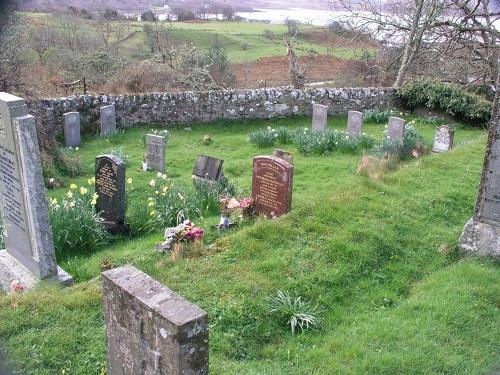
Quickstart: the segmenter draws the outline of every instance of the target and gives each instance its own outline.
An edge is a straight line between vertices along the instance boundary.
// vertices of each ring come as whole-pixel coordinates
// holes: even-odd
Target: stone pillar
[[[131,266],[125,266],[103,272],[103,294],[108,354],[108,375],[134,375],[138,374],[153,375],[160,374],[179,375],[184,374],[201,375],[208,374],[208,318],[206,312],[183,298],[144,273]]]

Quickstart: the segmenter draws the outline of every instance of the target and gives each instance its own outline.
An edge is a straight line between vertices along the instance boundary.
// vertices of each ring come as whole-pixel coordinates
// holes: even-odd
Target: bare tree
[[[284,39],[284,43],[287,49],[287,53],[289,61],[289,69],[290,79],[293,87],[297,89],[303,89],[305,85],[305,73],[304,71],[298,62],[293,46],[294,37],[289,40]]]

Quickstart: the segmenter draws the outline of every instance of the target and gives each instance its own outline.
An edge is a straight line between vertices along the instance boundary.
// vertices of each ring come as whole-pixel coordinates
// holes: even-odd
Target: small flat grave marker
[[[348,112],[347,133],[352,137],[357,137],[361,135],[362,134],[363,124],[363,113],[358,111],[350,111]]]
[[[271,218],[278,217],[290,211],[292,200],[292,194],[294,166],[285,160],[272,156],[256,156],[253,160],[252,194],[255,204],[255,209],[256,213],[263,214]]]
[[[193,171],[193,175],[196,180],[217,181],[222,179],[224,177],[223,172],[223,166],[224,160],[215,158],[208,156],[202,155],[198,155]]]
[[[453,148],[454,131],[452,128],[446,125],[441,125],[436,130],[432,151],[436,153],[445,152],[449,151]]]
[[[146,134],[146,141],[147,149],[146,160],[148,169],[156,170],[163,172],[165,171],[165,150],[166,142],[165,137],[152,134]]]
[[[313,106],[313,110],[312,131],[315,132],[321,132],[325,130],[326,130],[327,123],[328,107],[323,105],[314,103]]]
[[[81,141],[80,120],[80,116],[79,112],[68,112],[63,115],[64,119],[64,129],[65,147],[76,147],[80,146]]]
[[[116,134],[117,130],[116,125],[116,119],[115,104],[104,106],[100,108],[101,135],[101,137],[106,137],[111,135]]]
[[[104,220],[103,224],[109,231],[115,233],[128,231],[128,227],[125,223],[126,195],[125,190],[125,178],[126,170],[125,163],[119,158],[114,155],[101,155],[96,157],[95,170],[95,190],[98,195],[96,207],[98,211],[101,211],[101,215]]]

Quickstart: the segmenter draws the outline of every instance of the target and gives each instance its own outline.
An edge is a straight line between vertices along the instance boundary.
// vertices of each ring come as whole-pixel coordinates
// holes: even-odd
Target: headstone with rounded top
[[[116,120],[115,103],[110,105],[104,106],[100,108],[101,137],[107,137],[113,135],[117,133]]]
[[[275,218],[287,213],[291,210],[293,181],[294,166],[285,160],[272,156],[258,156],[253,158],[252,194],[255,204],[255,213],[262,214],[270,218]]]
[[[146,134],[146,146],[147,150],[146,159],[148,169],[164,172],[165,170],[165,153],[166,141],[165,137],[152,134]]]
[[[392,116],[389,118],[387,134],[386,135],[387,139],[392,140],[402,141],[404,139],[405,127],[405,120],[401,118]]]
[[[324,105],[313,103],[313,108],[312,131],[315,132],[321,132],[326,130],[327,123],[328,107]]]
[[[442,125],[437,128],[435,134],[433,146],[432,151],[433,152],[437,153],[450,151],[453,147],[454,131],[451,127],[446,125]]]
[[[363,113],[358,111],[348,111],[348,115],[347,130],[348,135],[352,137],[357,137],[361,135],[362,134],[363,124]]]
[[[65,147],[79,147],[81,142],[80,117],[79,112],[70,112],[63,114],[64,120],[64,131]]]

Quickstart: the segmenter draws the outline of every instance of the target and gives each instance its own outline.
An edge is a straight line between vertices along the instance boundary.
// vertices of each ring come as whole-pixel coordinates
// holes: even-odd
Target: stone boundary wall
[[[270,88],[266,89],[232,90],[199,92],[161,93],[118,95],[110,95],[84,96],[27,101],[29,112],[38,118],[39,131],[61,134],[63,129],[63,113],[77,111],[81,114],[82,132],[96,132],[98,128],[100,107],[115,102],[118,127],[125,128],[144,123],[161,123],[165,125],[179,123],[208,122],[216,120],[222,120],[286,118],[294,115],[303,116],[312,114],[312,102],[328,106],[328,114],[339,114],[346,113],[350,110],[360,110],[375,108],[385,108],[394,104],[395,92],[393,88],[324,88],[300,90],[288,88]]]

